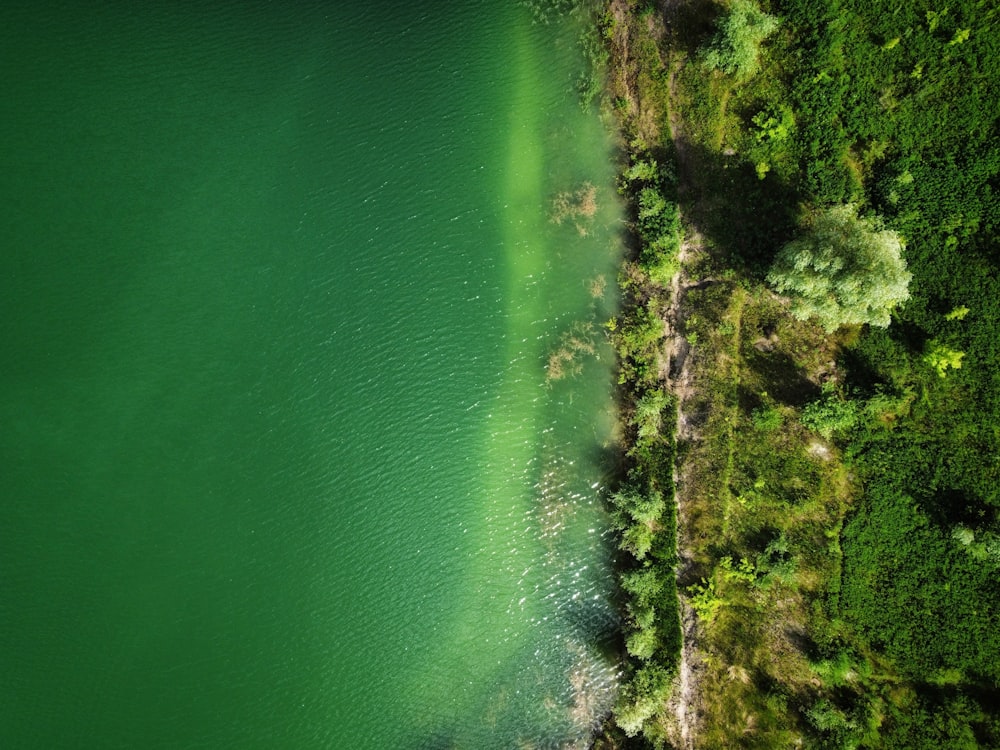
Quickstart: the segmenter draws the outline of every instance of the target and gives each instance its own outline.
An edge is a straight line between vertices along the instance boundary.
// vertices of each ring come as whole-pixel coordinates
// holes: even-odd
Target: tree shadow
[[[712,567],[704,563],[691,560],[678,566],[677,571],[677,586],[679,590],[685,590],[696,584],[698,584],[707,579],[712,574]]]
[[[788,406],[800,407],[818,398],[821,392],[819,387],[805,376],[804,371],[789,355],[782,352],[759,352],[752,349],[744,358],[745,366],[759,377],[764,390],[778,402]],[[752,404],[748,402],[751,410],[762,404]]]
[[[682,140],[677,147],[683,154],[681,208],[689,224],[705,238],[714,255],[727,266],[756,280],[763,280],[778,250],[797,234],[798,206],[804,197],[794,186],[770,173],[760,180],[754,166],[738,155],[715,152],[697,144]]]
[[[922,497],[919,501],[923,510],[932,521],[947,532],[959,524],[975,529],[990,528],[996,525],[997,511],[981,498],[959,489],[947,489]]]
[[[851,384],[864,396],[869,396],[877,392],[878,387],[886,385],[886,378],[872,364],[869,358],[862,355],[854,349],[849,348],[841,351],[838,358],[840,367],[847,373]]]
[[[625,453],[618,444],[603,444],[595,442],[586,451],[587,458],[591,464],[597,467],[600,473],[602,485],[606,487],[615,487],[625,478],[627,465]],[[622,408],[620,403],[616,403],[617,413],[621,413]]]
[[[954,717],[956,708],[960,708],[965,699],[972,698],[980,709],[987,709],[983,714],[975,710],[963,717],[982,747],[996,747],[997,734],[998,728],[993,718],[997,715],[997,706],[1000,706],[1000,688],[989,678],[979,677],[959,685],[937,685],[926,682],[919,682],[915,685],[916,693],[932,715],[947,716]]]
[[[693,57],[715,34],[718,20],[722,14],[722,7],[712,0],[694,0],[683,3],[664,3],[668,6],[664,11],[664,22],[670,38],[671,48],[682,50],[688,55]]]

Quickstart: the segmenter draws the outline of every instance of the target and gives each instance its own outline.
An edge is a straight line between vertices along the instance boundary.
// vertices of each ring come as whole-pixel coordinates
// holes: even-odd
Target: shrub
[[[827,382],[823,387],[823,397],[809,404],[803,409],[801,420],[806,427],[820,433],[827,439],[831,438],[833,433],[849,430],[857,424],[860,408],[857,402],[843,399],[839,396],[833,383]]]

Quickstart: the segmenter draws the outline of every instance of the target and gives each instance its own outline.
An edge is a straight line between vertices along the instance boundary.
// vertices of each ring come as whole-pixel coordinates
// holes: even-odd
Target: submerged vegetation
[[[689,0],[655,5],[613,0],[597,16],[610,58],[605,109],[618,118],[623,156],[620,189],[631,207],[632,252],[620,275],[624,309],[606,326],[618,352],[626,450],[623,481],[608,503],[619,538],[627,675],[614,718],[595,748],[1000,748],[1000,272],[1000,147],[1000,8],[978,0],[893,2],[882,0]]]
[[[571,222],[581,236],[587,236],[589,232],[589,224],[597,212],[598,208],[597,199],[597,188],[590,183],[584,183],[580,188],[574,191],[566,191],[558,193],[552,200],[549,215],[552,222],[560,226],[564,222]]]

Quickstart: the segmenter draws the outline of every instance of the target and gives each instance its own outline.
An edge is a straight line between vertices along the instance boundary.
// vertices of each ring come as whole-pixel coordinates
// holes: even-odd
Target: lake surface
[[[618,666],[605,652],[616,628],[602,485],[612,463],[615,423],[604,321],[614,313],[619,221],[609,144],[601,124],[576,101],[578,18],[542,25],[515,3],[52,2],[7,1],[0,10],[0,218],[0,748],[548,748],[582,742],[615,695]]]

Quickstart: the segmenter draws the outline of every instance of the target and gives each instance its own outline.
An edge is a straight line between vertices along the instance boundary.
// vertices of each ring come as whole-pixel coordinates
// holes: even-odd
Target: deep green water
[[[582,113],[572,89],[579,68],[573,20],[543,27],[515,3],[5,2],[0,8],[0,527],[0,748],[542,748],[582,739],[613,697],[617,667],[600,650],[615,626],[601,488],[612,438],[611,361],[600,326],[614,310],[617,216],[608,143],[594,114]],[[552,222],[553,199],[595,185],[598,213]],[[547,361],[574,330],[581,345],[562,379],[547,378]]]

